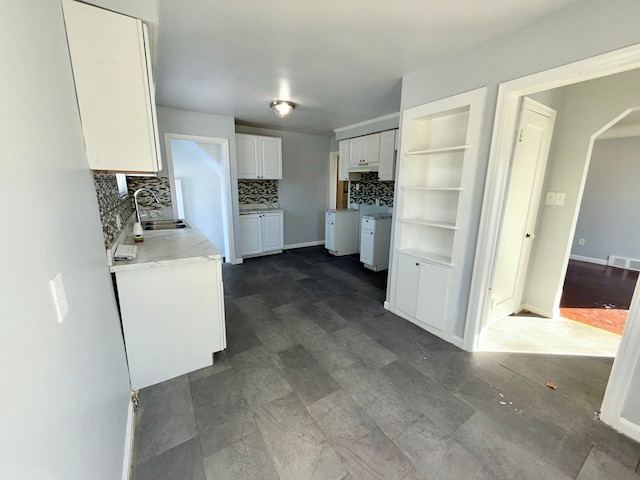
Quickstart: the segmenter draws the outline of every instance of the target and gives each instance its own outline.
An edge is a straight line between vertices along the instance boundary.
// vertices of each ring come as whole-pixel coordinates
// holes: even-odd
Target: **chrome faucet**
[[[153,197],[156,203],[161,204],[156,196],[150,189],[146,188],[140,188],[134,192],[134,202],[137,221],[139,223],[141,223],[141,218],[139,210],[138,199],[137,197],[140,192],[145,191],[149,192]]]

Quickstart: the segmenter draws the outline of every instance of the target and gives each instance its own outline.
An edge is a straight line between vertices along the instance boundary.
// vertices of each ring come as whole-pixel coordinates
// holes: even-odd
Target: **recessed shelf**
[[[415,186],[404,186],[403,189],[410,191],[452,191],[456,192],[464,191],[464,188],[460,187],[433,187],[419,186],[421,187]]]
[[[410,248],[397,250],[401,253],[413,256],[425,261],[438,264],[452,267],[455,266],[452,262],[450,257],[423,250]]]
[[[457,230],[460,228],[455,224],[450,222],[436,221],[426,219],[418,218],[401,218],[400,221],[404,223],[414,224],[433,227],[446,229],[453,230]]]
[[[452,152],[464,150],[469,148],[469,145],[461,145],[442,148],[421,150],[412,151],[406,152],[406,155],[414,156],[421,155],[428,155],[432,154]]]

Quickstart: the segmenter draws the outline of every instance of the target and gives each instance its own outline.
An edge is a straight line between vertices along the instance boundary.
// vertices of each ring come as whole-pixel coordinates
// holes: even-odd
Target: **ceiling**
[[[158,0],[160,23],[158,30],[156,75],[157,103],[161,105],[235,117],[238,123],[302,132],[330,135],[334,129],[399,111],[402,76],[524,25],[543,15],[578,0],[245,0]],[[269,103],[276,99],[291,100],[299,105],[289,117],[280,120],[269,108]]]

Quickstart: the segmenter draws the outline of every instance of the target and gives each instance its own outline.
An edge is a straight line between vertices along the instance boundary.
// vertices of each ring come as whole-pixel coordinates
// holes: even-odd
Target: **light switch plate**
[[[59,324],[62,322],[69,312],[69,308],[62,278],[61,273],[57,273],[50,281],[50,285],[51,291],[56,309]]]
[[[545,201],[545,205],[554,205],[556,200],[556,193],[554,192],[547,192],[546,194]]]
[[[555,197],[555,203],[553,203],[557,206],[563,206],[565,202],[566,194],[567,193],[560,192],[556,192]]]

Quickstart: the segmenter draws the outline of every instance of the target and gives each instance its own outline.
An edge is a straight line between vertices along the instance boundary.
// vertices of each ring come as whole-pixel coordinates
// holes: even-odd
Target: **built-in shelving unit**
[[[452,340],[457,312],[456,308],[460,285],[460,271],[465,262],[465,249],[469,231],[469,214],[473,181],[476,169],[482,115],[486,88],[405,110],[402,114],[395,207],[389,308],[396,313],[448,340]]]

